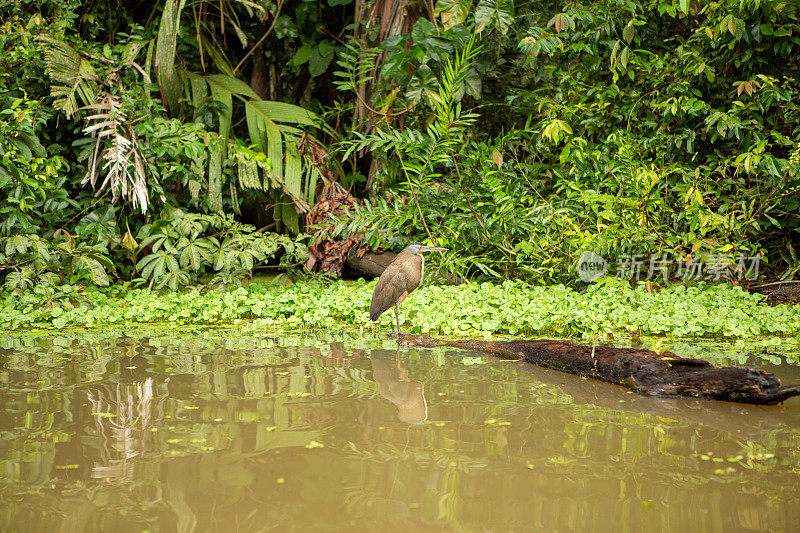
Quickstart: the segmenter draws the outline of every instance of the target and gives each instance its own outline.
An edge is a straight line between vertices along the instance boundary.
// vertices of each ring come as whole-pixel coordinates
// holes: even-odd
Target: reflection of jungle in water
[[[126,384],[117,383],[113,389],[110,385],[101,385],[87,391],[87,397],[91,406],[96,425],[96,433],[99,440],[99,460],[92,468],[91,477],[97,479],[114,480],[121,483],[133,481],[134,477],[134,459],[146,450],[153,395],[153,378],[148,378],[143,382],[137,382]]]
[[[276,340],[208,331],[170,337],[98,336],[1,339],[0,348],[0,531],[171,530],[175,531],[354,528],[376,530],[420,529],[669,530],[791,531],[800,518],[800,406],[796,402],[773,408],[682,400],[659,400],[631,395],[618,388],[541,369],[485,359],[456,350],[398,350],[393,340],[339,336],[333,341],[301,336]]]

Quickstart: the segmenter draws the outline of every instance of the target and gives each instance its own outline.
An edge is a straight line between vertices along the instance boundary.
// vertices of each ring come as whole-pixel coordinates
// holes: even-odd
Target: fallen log
[[[773,405],[800,394],[800,385],[782,386],[779,379],[766,371],[745,367],[717,367],[705,360],[680,357],[670,352],[659,353],[649,350],[600,346],[586,346],[568,342],[549,340],[518,340],[504,341],[450,340],[404,335],[402,341],[421,346],[447,346],[484,352],[508,359],[513,359],[619,385],[646,396],[673,397],[690,397],[752,404]]]
[[[346,259],[347,265],[351,268],[369,277],[379,277],[392,261],[397,257],[397,253],[389,252],[377,253],[369,251],[359,254],[357,250],[354,248],[349,251]]]
[[[800,281],[794,280],[788,280],[748,286],[744,288],[751,293],[759,293],[765,295],[765,301],[771,305],[786,304],[796,304],[800,303]]]
[[[529,375],[540,384],[556,386],[576,404],[600,407],[613,410],[639,414],[644,413],[652,416],[676,420],[679,418],[729,434],[740,440],[756,441],[763,438],[765,434],[778,428],[784,428],[800,433],[800,411],[790,402],[779,406],[745,404],[721,401],[712,401],[702,398],[678,398],[674,397],[658,398],[636,394],[625,388],[592,379],[566,375],[556,370],[523,362],[516,362],[519,371]],[[490,359],[497,361],[499,357],[488,355]]]

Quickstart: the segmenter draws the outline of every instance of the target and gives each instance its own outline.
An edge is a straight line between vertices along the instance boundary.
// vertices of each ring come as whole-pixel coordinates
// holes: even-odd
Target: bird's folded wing
[[[381,276],[377,284],[372,298],[370,310],[370,317],[374,322],[385,311],[394,305],[408,290],[408,281],[406,276],[400,268],[390,265]]]

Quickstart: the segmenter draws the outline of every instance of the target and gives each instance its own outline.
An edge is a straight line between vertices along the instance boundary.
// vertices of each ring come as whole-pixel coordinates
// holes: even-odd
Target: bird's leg
[[[401,333],[399,321],[399,306],[397,303],[395,306],[396,321],[397,327],[397,332],[398,338],[400,337]]]

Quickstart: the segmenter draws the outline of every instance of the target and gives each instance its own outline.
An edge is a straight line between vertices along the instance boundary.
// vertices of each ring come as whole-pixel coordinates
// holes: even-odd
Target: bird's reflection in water
[[[422,384],[409,379],[407,370],[401,366],[398,352],[389,350],[373,350],[370,357],[373,371],[373,378],[378,384],[380,394],[398,407],[398,418],[403,422],[410,424],[420,424],[426,422],[428,415],[427,405]]]

